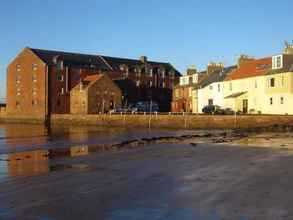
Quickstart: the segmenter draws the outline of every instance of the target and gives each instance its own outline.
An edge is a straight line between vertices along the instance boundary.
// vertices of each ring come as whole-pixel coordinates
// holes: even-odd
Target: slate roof
[[[268,57],[260,59],[259,59],[248,61],[247,61],[244,63],[238,68],[232,71],[231,74],[229,74],[225,80],[233,80],[247,78],[252,77],[265,75],[270,69],[271,71],[272,63],[272,57]]]
[[[66,52],[49,50],[37,49],[30,48],[42,61],[49,65],[54,65],[54,61],[53,61],[55,57],[58,57],[63,60],[64,63],[70,65],[84,66],[88,66],[92,65],[99,69],[106,70],[110,70],[110,69],[100,57],[95,55],[82,54],[78,53],[70,53]]]
[[[48,65],[54,65],[54,57],[59,57],[64,63],[69,65],[92,66],[102,70],[109,71],[115,70],[119,72],[121,65],[125,64],[131,67],[142,66],[144,63],[140,60],[124,58],[113,57],[98,55],[93,55],[77,53],[72,53],[60,51],[48,50],[29,48],[33,52]],[[164,62],[160,62],[148,61],[147,63],[153,66],[160,66],[164,67],[167,71],[173,69],[174,69],[177,76],[181,76],[180,72],[179,72],[169,63]]]
[[[225,80],[227,76],[231,73],[231,71],[235,70],[238,67],[236,66],[229,66],[231,67],[226,67],[222,70],[212,72],[214,73],[207,74],[201,79],[199,83],[199,87],[206,87],[206,86],[215,82],[220,82]]]

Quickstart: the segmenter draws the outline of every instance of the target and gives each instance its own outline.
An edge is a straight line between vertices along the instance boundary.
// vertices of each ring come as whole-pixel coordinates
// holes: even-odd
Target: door
[[[248,101],[249,100],[245,99],[243,101],[243,112],[245,115],[248,111]]]

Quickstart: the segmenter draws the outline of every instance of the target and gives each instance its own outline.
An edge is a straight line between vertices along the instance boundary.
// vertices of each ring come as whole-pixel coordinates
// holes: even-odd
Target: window
[[[161,74],[163,79],[164,77],[165,79],[165,70],[163,69]]]
[[[175,92],[175,97],[178,98],[179,96],[179,89],[176,89]]]
[[[162,88],[165,88],[165,82],[162,82]]]
[[[230,81],[229,86],[230,91],[232,91],[232,81],[231,83]]]
[[[152,77],[153,75],[153,69],[151,67],[149,70],[149,76]]]
[[[64,88],[62,86],[61,91],[61,95],[65,94],[64,93]]]
[[[152,87],[152,80],[150,80],[149,83],[149,87]]]
[[[280,99],[280,103],[283,104],[284,104],[284,98],[282,96]]]
[[[64,79],[63,75],[62,74],[58,74],[57,76],[57,80],[62,82]]]
[[[58,61],[57,64],[57,70],[63,70],[63,61]]]
[[[20,102],[18,101],[16,101],[16,107],[19,108],[20,106]]]
[[[32,64],[32,70],[35,71],[37,70],[38,65],[36,64]]]
[[[211,86],[210,84],[209,89],[212,90],[213,88],[212,84]]]
[[[19,72],[21,71],[21,66],[22,65],[18,64],[16,66],[16,71]]]
[[[140,81],[136,81],[136,86],[139,87],[140,85]]]
[[[270,101],[270,105],[273,105],[273,98],[271,96]]]
[[[16,90],[16,95],[19,96],[21,95],[21,91],[20,87],[17,87]]]
[[[276,66],[279,67],[281,66],[281,57],[279,55],[276,60]]]
[[[208,105],[213,105],[213,99],[208,99]]]
[[[16,75],[16,84],[20,84],[21,78],[21,76],[20,75]]]
[[[283,56],[281,55],[276,55],[278,56],[273,56],[272,61],[272,69],[279,69],[283,68]]]
[[[37,81],[37,76],[38,75],[34,74],[32,76],[32,81],[35,82]]]
[[[220,92],[220,88],[221,90],[220,85],[220,84],[218,84],[218,92]]]
[[[32,95],[36,95],[37,93],[37,89],[34,87],[32,90]]]
[[[32,106],[36,106],[38,104],[37,100],[33,100],[32,102]]]
[[[270,80],[270,87],[275,87],[275,80],[276,79],[272,78]]]

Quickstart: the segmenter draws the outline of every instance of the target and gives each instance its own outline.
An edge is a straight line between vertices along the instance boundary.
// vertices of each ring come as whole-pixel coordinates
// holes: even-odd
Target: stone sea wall
[[[52,124],[58,124],[63,125],[67,124],[84,125],[89,125],[117,127],[125,126],[123,127],[158,128],[174,128],[172,129],[181,128],[192,129],[227,128],[253,128],[266,127],[289,126],[293,126],[293,116],[252,115],[231,116],[209,115],[138,115],[53,115],[51,119]]]
[[[232,115],[181,115],[154,115],[142,115],[131,114],[123,115],[125,114],[105,115],[79,115],[61,114],[51,115],[51,125],[89,125],[105,127],[109,127],[154,128],[191,129],[230,129],[239,128],[243,129],[264,128],[274,128],[271,130],[287,127],[293,129],[293,116],[279,115],[237,115],[236,117]],[[44,119],[40,118],[12,118],[4,115],[0,115],[0,123],[45,123]]]

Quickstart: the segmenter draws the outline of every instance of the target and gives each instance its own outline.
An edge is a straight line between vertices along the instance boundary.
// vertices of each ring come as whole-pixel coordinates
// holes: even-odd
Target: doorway
[[[245,99],[243,101],[243,113],[246,114],[248,113],[248,101],[249,100]]]

